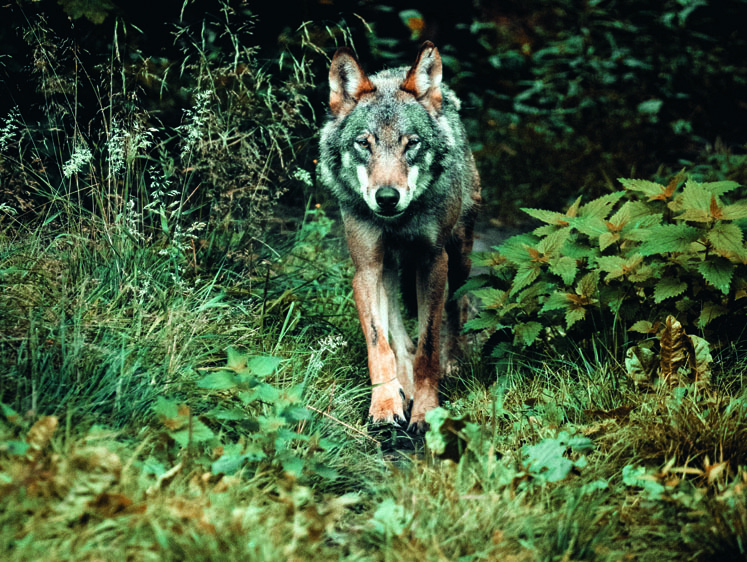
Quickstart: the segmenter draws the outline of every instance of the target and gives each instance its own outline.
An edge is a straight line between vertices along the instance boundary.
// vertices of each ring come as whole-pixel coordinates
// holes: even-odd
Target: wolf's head
[[[455,142],[449,120],[443,116],[445,104],[455,105],[456,98],[445,100],[442,85],[442,64],[438,50],[430,41],[422,46],[412,67],[382,71],[370,77],[365,73],[352,51],[346,47],[339,49],[333,58],[329,72],[331,121],[322,132],[323,178],[342,197],[350,198],[354,196],[361,198],[373,213],[384,220],[393,219],[403,214],[422,194],[442,171],[442,156]]]

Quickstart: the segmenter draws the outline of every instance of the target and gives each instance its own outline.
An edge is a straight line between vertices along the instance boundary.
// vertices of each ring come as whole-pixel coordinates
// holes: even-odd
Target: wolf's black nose
[[[388,186],[382,187],[377,190],[375,196],[376,201],[383,214],[391,214],[395,212],[397,204],[400,198],[399,192],[395,188]]]

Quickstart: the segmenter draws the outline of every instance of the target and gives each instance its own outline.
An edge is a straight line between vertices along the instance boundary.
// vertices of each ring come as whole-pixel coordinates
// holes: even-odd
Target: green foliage
[[[651,332],[671,314],[684,325],[703,330],[715,342],[744,337],[742,319],[747,301],[747,254],[740,220],[747,218],[747,200],[739,199],[730,204],[726,198],[738,185],[728,181],[701,183],[689,178],[680,190],[681,176],[676,176],[667,186],[644,180],[620,180],[626,190],[611,193],[582,205],[579,199],[564,213],[525,208],[527,213],[545,223],[531,233],[514,236],[493,251],[476,256],[475,264],[489,266],[490,273],[470,280],[468,287],[482,302],[481,314],[467,324],[467,329],[513,330],[513,346],[526,347],[542,343],[555,347],[561,346],[560,335],[575,334],[574,345],[589,343],[588,330],[606,327],[620,335],[629,330]]]
[[[331,448],[333,444],[328,440],[299,430],[311,417],[311,412],[304,406],[302,385],[297,385],[282,389],[268,381],[281,364],[281,359],[273,356],[248,356],[228,347],[226,366],[212,369],[197,382],[197,388],[215,392],[216,405],[198,417],[193,416],[189,408],[160,396],[153,409],[167,433],[181,448],[210,445],[214,448],[220,445],[223,453],[211,462],[211,471],[216,474],[233,474],[241,470],[256,474],[273,467],[280,468],[298,479],[309,474],[331,479],[336,478],[337,474],[316,460],[317,453]],[[237,422],[242,440],[226,443],[225,436],[219,438],[210,427],[219,428],[230,434],[237,431]]]

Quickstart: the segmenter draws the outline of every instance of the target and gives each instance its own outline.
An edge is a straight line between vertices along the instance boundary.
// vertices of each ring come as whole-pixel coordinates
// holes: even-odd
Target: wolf
[[[408,431],[423,433],[427,428],[425,413],[438,406],[438,384],[442,374],[441,328],[445,308],[448,338],[444,356],[455,352],[466,312],[466,302],[451,297],[468,277],[476,213],[481,199],[479,178],[459,114],[460,101],[442,81],[442,58],[432,42],[423,43],[412,67],[387,69],[368,77],[351,49],[343,46],[334,54],[329,71],[329,115],[321,130],[318,174],[321,182],[339,202],[348,248],[354,264],[353,293],[367,347],[372,393],[369,417],[375,423],[405,425],[409,411]],[[407,333],[401,313],[400,284],[404,298],[417,302],[418,336],[416,347]]]

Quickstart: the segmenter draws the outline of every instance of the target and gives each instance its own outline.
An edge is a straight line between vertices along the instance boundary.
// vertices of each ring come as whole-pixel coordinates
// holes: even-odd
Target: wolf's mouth
[[[391,211],[378,210],[373,213],[382,218],[391,219],[397,218],[404,214],[404,210],[402,211],[393,210]]]

